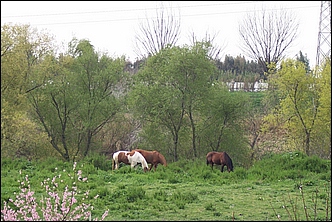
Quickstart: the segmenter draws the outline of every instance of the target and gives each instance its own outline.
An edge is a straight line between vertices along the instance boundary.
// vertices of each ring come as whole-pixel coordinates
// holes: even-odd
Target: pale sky
[[[177,45],[190,44],[189,36],[193,33],[202,40],[206,33],[216,36],[215,43],[224,48],[221,58],[223,62],[225,54],[235,57],[241,54],[240,46],[239,23],[247,13],[264,8],[266,10],[289,10],[294,13],[299,21],[298,37],[286,54],[287,58],[295,58],[300,51],[308,57],[310,65],[313,69],[316,62],[316,54],[317,50],[321,1],[1,1],[1,25],[9,23],[16,24],[29,24],[40,31],[45,30],[55,36],[59,47],[63,42],[66,46],[72,38],[83,39],[88,39],[97,51],[106,52],[113,57],[125,55],[132,63],[137,57],[133,49],[135,33],[137,33],[139,24],[147,18],[153,18],[156,14],[156,8],[160,7],[161,3],[166,7],[171,7],[176,16],[180,11],[181,27],[181,36]],[[246,57],[247,61],[251,59]]]

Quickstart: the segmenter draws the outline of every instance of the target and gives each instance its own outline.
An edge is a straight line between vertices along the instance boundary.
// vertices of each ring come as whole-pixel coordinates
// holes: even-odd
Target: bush
[[[86,158],[86,162],[90,163],[94,164],[93,165],[96,169],[100,169],[106,171],[110,170],[112,166],[112,164],[111,160],[108,160],[105,155],[97,154],[91,154],[87,157]]]
[[[91,220],[90,204],[85,204],[83,200],[88,198],[89,191],[85,192],[83,196],[81,196],[81,201],[76,198],[81,191],[77,190],[77,183],[87,181],[87,178],[83,178],[81,170],[76,171],[76,161],[73,167],[74,176],[68,175],[72,181],[72,186],[65,185],[64,191],[58,192],[59,186],[62,182],[61,174],[54,176],[52,180],[48,179],[43,181],[41,183],[45,190],[45,195],[40,198],[39,203],[35,196],[35,192],[31,190],[29,176],[25,175],[22,181],[18,181],[20,184],[20,193],[16,194],[16,199],[9,198],[9,200],[4,202],[4,206],[1,210],[1,221],[18,221],[25,220],[23,221],[40,220],[52,221],[75,220]],[[104,220],[108,213],[106,210],[101,219]],[[95,218],[96,221],[98,218]]]
[[[321,173],[326,172],[329,176],[331,173],[331,165],[330,161],[318,158],[317,156],[308,156],[300,152],[287,152],[289,153],[277,154],[271,154],[267,156],[260,161],[256,162],[248,171],[248,175],[250,174],[258,179],[269,180],[292,179],[300,179],[305,177],[303,176],[310,172],[315,173]]]

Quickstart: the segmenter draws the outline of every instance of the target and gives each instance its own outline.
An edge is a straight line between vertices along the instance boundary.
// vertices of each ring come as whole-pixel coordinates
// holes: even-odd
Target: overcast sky
[[[235,57],[241,54],[240,46],[239,23],[247,13],[263,9],[268,10],[289,10],[296,15],[299,21],[298,37],[286,54],[288,58],[295,58],[300,51],[308,57],[311,67],[315,66],[318,39],[320,8],[321,1],[1,1],[1,25],[6,23],[19,24],[29,24],[39,30],[46,29],[50,34],[55,35],[58,45],[66,44],[74,37],[81,39],[88,39],[97,51],[107,52],[111,56],[115,57],[124,55],[132,61],[137,57],[133,49],[135,33],[137,33],[139,23],[156,15],[156,9],[162,4],[167,7],[171,7],[176,14],[180,11],[181,25],[181,37],[177,45],[190,44],[189,34],[195,33],[197,37],[202,38],[208,33],[216,36],[215,43],[223,47],[222,62],[226,54]]]

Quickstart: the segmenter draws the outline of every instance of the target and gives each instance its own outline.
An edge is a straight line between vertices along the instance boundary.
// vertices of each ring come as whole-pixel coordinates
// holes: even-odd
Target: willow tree
[[[285,56],[285,51],[289,48],[296,38],[299,24],[294,13],[285,9],[266,11],[268,10],[263,9],[260,11],[256,11],[247,14],[239,25],[239,33],[242,41],[241,43],[241,47],[245,55],[257,61],[263,69],[264,73],[268,73],[268,65],[272,63],[278,64]]]
[[[156,9],[156,15],[150,18],[147,15],[145,21],[141,20],[139,24],[139,29],[135,35],[135,46],[134,50],[139,57],[146,57],[157,53],[168,46],[175,46],[179,39],[180,31],[180,15],[177,17],[171,7],[167,9],[162,3],[159,8]]]

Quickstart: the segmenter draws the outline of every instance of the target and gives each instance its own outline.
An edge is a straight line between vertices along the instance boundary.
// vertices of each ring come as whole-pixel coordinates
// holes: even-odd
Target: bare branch
[[[218,33],[211,35],[206,30],[205,37],[198,39],[194,32],[193,31],[189,37],[190,40],[193,45],[197,43],[198,42],[206,42],[210,44],[212,46],[210,46],[208,54],[210,58],[214,60],[218,60],[220,57],[221,53],[225,48],[226,47],[224,43],[222,46],[221,46],[215,43],[216,38],[218,34]]]
[[[242,49],[247,56],[257,61],[263,68],[264,72],[268,72],[267,65],[271,63],[277,63],[284,58],[285,51],[289,48],[296,38],[299,24],[295,17],[294,13],[291,12],[284,9],[268,11],[262,9],[259,15],[257,11],[252,13],[248,13],[239,26],[239,32],[242,39],[243,40]]]
[[[138,57],[146,57],[157,53],[168,46],[175,46],[179,38],[180,32],[180,13],[177,19],[174,15],[171,7],[169,11],[161,4],[160,8],[157,8],[156,13],[156,17],[150,19],[147,15],[145,22],[140,21],[139,28],[139,32],[135,36],[135,46],[134,51]]]

